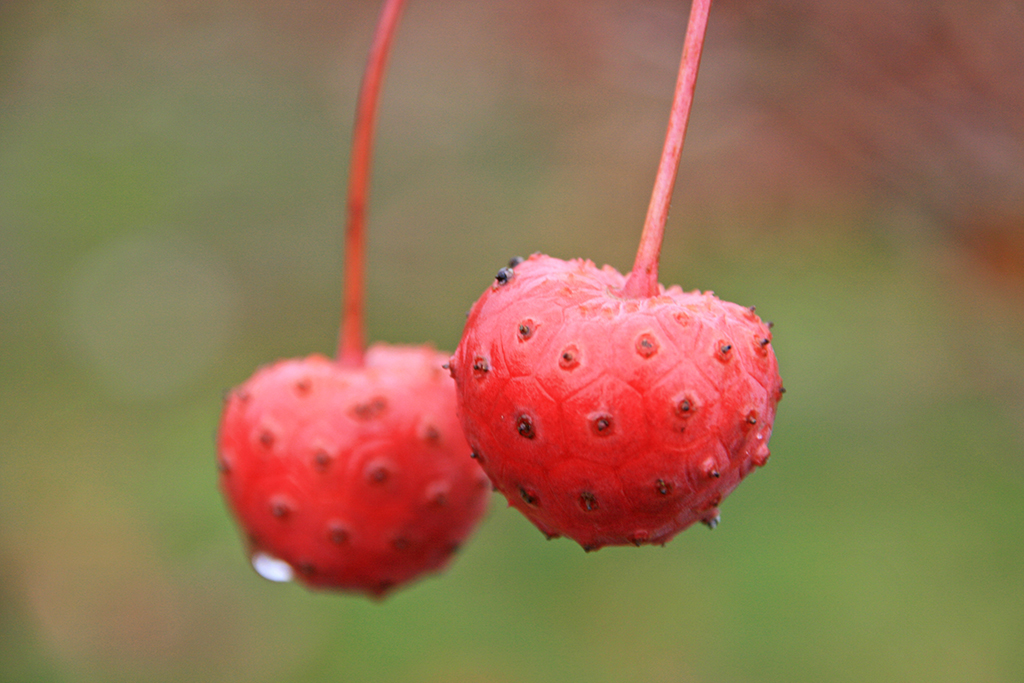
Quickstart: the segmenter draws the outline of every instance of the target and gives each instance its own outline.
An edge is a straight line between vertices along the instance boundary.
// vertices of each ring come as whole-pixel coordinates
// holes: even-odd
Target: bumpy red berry
[[[490,492],[489,482],[472,459],[455,414],[455,387],[442,366],[447,357],[429,348],[376,345],[368,349],[362,367],[347,367],[320,355],[281,361],[263,368],[228,394],[217,441],[221,488],[242,530],[257,568],[275,565],[308,586],[362,592],[379,598],[396,587],[445,567],[458,547],[467,539],[484,513]]]
[[[663,288],[652,297],[626,297],[621,293],[626,279],[609,265],[599,270],[591,261],[565,261],[537,254],[525,261],[509,263],[471,309],[460,344],[449,363],[457,388],[460,419],[474,454],[498,490],[549,537],[568,536],[589,550],[608,545],[663,543],[698,520],[713,527],[719,519],[718,505],[748,473],[766,463],[776,407],[783,391],[768,326],[751,309],[717,299],[711,292],[683,292],[679,287]]]
[[[455,415],[454,385],[442,369],[445,357],[428,347],[375,346],[363,351],[363,276],[365,268],[365,219],[375,112],[386,59],[405,0],[384,0],[360,91],[354,128],[346,233],[346,267],[337,362],[318,356],[282,361],[264,368],[227,396],[217,441],[221,488],[245,535],[256,571],[277,581],[296,578],[309,586],[361,592],[378,597],[399,586],[443,567],[480,520],[489,494],[489,482],[472,460]]]

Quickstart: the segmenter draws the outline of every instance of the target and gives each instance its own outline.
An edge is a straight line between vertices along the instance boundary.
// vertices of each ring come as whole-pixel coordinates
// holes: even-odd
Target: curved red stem
[[[652,195],[633,268],[628,277],[622,291],[625,297],[651,297],[659,293],[658,268],[663,237],[695,89],[711,0],[693,0],[686,34],[666,137]]]
[[[364,299],[366,236],[365,220],[371,170],[371,159],[375,120],[380,91],[391,43],[406,0],[385,0],[378,21],[359,92],[354,127],[349,177],[345,242],[345,267],[343,289],[342,320],[338,346],[338,360],[342,365],[359,366],[363,364],[364,344]]]

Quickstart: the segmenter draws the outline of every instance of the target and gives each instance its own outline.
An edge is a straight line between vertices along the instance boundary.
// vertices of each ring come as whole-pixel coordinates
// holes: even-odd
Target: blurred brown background
[[[716,292],[775,321],[775,343],[788,392],[776,419],[772,461],[726,500],[718,530],[692,529],[662,548],[613,548],[586,555],[568,541],[550,542],[496,498],[490,516],[445,576],[426,580],[379,604],[264,582],[251,571],[215,485],[212,441],[222,392],[274,358],[333,352],[337,330],[348,141],[359,78],[379,4],[375,2],[44,2],[0,2],[0,680],[5,681],[764,681],[1020,681],[1024,676],[1024,48],[1024,2],[872,2],[719,0],[713,7],[696,99],[663,251],[662,281]],[[370,210],[369,339],[456,346],[464,313],[508,257],[538,251],[630,268],[652,185],[689,9],[685,1],[411,1],[397,36],[383,97]]]

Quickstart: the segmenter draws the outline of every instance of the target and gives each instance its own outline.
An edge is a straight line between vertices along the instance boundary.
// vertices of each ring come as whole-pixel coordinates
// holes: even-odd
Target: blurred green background
[[[777,416],[771,461],[725,501],[718,529],[692,528],[663,548],[610,548],[586,555],[571,541],[549,541],[496,497],[488,517],[445,575],[424,580],[380,603],[264,582],[251,569],[216,487],[212,445],[223,393],[270,359],[334,351],[338,322],[344,194],[355,93],[378,6],[375,2],[41,0],[0,6],[0,681],[376,681],[403,682],[1020,681],[1024,679],[1024,61],[1023,3],[724,1],[713,7],[696,101],[663,253],[661,281],[714,291],[771,319],[787,394]],[[688,8],[685,2],[412,0],[400,27],[382,101],[370,212],[368,338],[455,348],[465,312],[508,257],[538,251],[630,268],[659,156]]]

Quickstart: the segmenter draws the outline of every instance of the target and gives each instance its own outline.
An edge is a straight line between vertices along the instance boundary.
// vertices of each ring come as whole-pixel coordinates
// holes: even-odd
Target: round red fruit
[[[512,261],[472,307],[459,345],[449,364],[457,388],[459,415],[471,448],[496,488],[546,535],[571,537],[589,551],[607,545],[663,543],[698,520],[713,527],[719,521],[718,505],[748,473],[767,462],[769,440],[782,387],[768,326],[751,309],[720,300],[709,292],[683,292],[679,287],[661,288],[656,296],[631,299],[620,294],[626,278],[609,266],[599,269],[589,260],[566,261],[537,254],[524,261]]]
[[[441,570],[474,529],[486,508],[491,485],[474,461],[456,418],[454,386],[442,367],[447,357],[428,347],[408,347],[377,344],[366,351],[364,367],[347,367],[320,355],[281,361],[263,368],[228,394],[220,425],[217,449],[221,488],[245,536],[254,565],[264,575],[282,579],[295,578],[308,586],[359,592],[378,597],[425,574]]]

